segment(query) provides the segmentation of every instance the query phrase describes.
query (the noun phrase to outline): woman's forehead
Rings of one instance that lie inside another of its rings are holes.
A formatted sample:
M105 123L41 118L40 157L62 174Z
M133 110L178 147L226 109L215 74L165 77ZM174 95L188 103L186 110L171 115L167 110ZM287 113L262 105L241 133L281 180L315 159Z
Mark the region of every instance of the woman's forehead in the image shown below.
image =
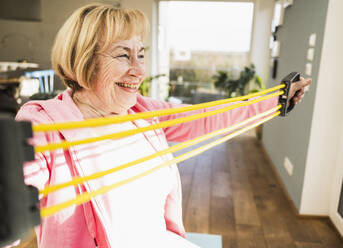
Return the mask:
M128 49L133 50L137 50L135 49L141 50L142 47L143 49L143 43L140 37L138 36L133 36L132 38L125 40L115 41L110 44L108 48L110 50L122 49L126 50Z

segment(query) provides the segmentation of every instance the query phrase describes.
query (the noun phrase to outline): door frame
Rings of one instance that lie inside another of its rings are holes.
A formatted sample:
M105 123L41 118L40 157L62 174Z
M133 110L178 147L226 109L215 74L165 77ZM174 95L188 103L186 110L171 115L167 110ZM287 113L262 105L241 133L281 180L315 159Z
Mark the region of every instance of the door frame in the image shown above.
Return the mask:
M338 212L338 207L340 198L341 190L343 191L343 137L343 126L340 131L340 140L337 159L336 162L336 167L331 190L330 201L330 205L329 216L331 220L334 224L336 228L343 237L343 218Z

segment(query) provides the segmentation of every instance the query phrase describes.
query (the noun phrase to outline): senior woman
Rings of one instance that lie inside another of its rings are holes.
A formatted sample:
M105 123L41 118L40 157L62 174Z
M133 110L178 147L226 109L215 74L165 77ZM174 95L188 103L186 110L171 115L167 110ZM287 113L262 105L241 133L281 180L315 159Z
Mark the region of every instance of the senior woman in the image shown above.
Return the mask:
M144 15L139 10L118 9L102 4L91 4L78 9L69 18L58 32L52 51L52 63L55 70L69 88L53 100L28 102L18 111L17 120L29 120L36 124L80 120L117 115L123 115L172 107L176 105L143 97L137 93L140 85L145 75L143 38L148 24ZM185 233L182 221L180 176L177 167L173 165L159 170L145 177L113 190L79 206L72 206L42 220L41 225L36 229L38 247L197 247L184 239ZM75 176L85 176L117 166L154 153L168 147L168 141L184 141L213 130L225 127L276 106L278 98L271 99L215 116L158 130L138 134L117 140L108 140L90 144L36 154L36 161L24 164L25 182L43 190L45 186L69 181ZM41 207L47 207L74 198L79 194L96 190L103 186L112 184L147 170L171 158L169 154L148 161L99 179L88 181L79 186L71 187L50 194L41 200ZM184 113L146 120L140 120L101 127L36 134L33 140L35 145L76 140L142 127L153 123L196 113L200 110L190 113ZM300 101L304 92L304 86L311 82L303 79L292 86L292 94L299 92L294 98L294 103Z

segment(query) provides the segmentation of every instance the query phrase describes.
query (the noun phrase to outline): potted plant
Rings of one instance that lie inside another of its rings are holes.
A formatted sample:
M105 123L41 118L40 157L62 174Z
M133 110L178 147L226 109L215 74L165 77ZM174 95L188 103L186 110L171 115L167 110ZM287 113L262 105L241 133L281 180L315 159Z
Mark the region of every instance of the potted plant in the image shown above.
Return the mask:
M215 86L221 90L226 91L228 97L232 97L245 95L251 93L257 92L266 88L260 77L256 75L255 67L252 63L251 65L244 68L240 73L237 79L232 78L229 72L225 71L218 71L216 75L214 75L214 82Z
M226 92L227 90L227 83L229 79L229 72L225 71L217 71L217 75L216 73L213 78L214 78L214 83L215 87L219 89L222 92Z

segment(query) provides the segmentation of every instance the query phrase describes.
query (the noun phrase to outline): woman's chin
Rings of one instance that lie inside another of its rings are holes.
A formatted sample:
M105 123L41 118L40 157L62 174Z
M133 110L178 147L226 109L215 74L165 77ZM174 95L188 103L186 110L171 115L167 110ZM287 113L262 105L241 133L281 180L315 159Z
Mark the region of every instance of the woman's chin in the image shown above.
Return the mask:
M125 112L125 113L136 104L137 100L137 90L135 89L124 89L121 87L116 87L116 89L114 89L114 93L111 98L112 98L113 103L112 104L112 108L116 113L120 113Z
M120 89L121 90L127 93L134 94L136 94L138 91L138 89L134 89L130 88L119 87Z

